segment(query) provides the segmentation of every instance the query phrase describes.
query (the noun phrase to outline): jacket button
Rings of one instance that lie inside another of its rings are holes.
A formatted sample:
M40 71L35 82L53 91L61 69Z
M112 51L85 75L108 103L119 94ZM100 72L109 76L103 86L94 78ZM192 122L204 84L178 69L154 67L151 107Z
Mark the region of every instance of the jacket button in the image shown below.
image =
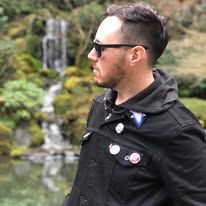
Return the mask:
M89 164L89 167L95 167L96 165L96 161L92 159Z
M116 133L121 134L124 130L124 124L122 123L118 123L115 128Z
M81 195L80 198L80 206L86 206L88 201L87 201L86 197L85 199L83 195Z

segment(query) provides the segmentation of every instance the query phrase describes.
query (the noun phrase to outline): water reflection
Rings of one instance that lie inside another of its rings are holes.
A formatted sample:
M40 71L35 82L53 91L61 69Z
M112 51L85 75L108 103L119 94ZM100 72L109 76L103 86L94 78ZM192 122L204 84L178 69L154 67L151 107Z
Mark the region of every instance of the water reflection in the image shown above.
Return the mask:
M60 160L48 159L44 165L34 164L28 161L16 161L4 158L0 158L0 169L1 173L0 178L0 183L1 187L0 192L0 200L1 206L59 206L63 199L65 195L71 187L76 171L77 161L72 163L66 164Z
M49 159L44 163L44 166L42 176L42 181L47 187L50 191L54 191L55 192L60 190L60 189L56 183L55 184L54 178L62 179L62 177L60 172L62 168L63 164L63 162L59 160Z

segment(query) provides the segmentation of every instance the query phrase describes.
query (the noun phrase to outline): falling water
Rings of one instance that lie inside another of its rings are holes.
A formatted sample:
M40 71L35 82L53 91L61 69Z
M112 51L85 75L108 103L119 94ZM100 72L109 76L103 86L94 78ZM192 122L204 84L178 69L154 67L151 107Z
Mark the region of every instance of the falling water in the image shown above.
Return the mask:
M67 33L68 24L65 20L48 19L46 25L46 32L47 30L46 36L42 39L43 55L43 68L49 68L54 69L63 77L64 70L67 65L67 47L66 49ZM43 149L50 150L56 150L60 151L64 149L69 146L64 141L58 125L56 121L45 121L42 123L42 127L44 134L44 142ZM48 116L53 117L54 120L55 114L53 103L55 98L60 92L62 87L61 82L57 82L45 90L44 103L42 109L42 111L48 114Z
M46 29L47 33L45 37L44 37L42 41L43 53L43 67L46 68L52 68L54 69L62 75L63 75L64 68L67 66L67 50L66 46L67 38L67 32L68 24L67 22L63 20L49 19L46 24Z

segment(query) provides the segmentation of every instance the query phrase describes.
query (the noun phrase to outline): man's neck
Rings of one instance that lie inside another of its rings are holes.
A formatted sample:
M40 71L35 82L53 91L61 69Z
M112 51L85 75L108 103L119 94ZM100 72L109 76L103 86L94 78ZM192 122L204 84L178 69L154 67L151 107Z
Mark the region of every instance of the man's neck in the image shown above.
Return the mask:
M119 85L118 88L114 89L118 92L117 97L115 103L117 105L121 104L125 102L129 99L131 98L145 89L154 81L154 78L152 72L149 72L149 73L142 75L142 76L138 74L133 77L135 78L131 78L127 81L123 82L122 85Z

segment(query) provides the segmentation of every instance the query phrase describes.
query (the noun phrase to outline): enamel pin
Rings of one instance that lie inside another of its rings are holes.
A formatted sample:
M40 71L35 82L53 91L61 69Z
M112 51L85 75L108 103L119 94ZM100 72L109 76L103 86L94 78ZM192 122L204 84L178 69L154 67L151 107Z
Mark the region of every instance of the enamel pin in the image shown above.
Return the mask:
M118 123L115 128L116 133L121 134L124 130L124 124L122 123Z
M117 154L120 152L120 146L118 145L114 145L110 144L109 149L109 150L112 155L116 155Z
M144 120L145 120L146 114L139 112L130 111L132 114L130 118L133 119L134 119L136 125L139 127L143 124Z
M132 153L129 158L129 161L133 164L138 164L140 162L141 158L141 157L138 153L134 152L136 153Z

